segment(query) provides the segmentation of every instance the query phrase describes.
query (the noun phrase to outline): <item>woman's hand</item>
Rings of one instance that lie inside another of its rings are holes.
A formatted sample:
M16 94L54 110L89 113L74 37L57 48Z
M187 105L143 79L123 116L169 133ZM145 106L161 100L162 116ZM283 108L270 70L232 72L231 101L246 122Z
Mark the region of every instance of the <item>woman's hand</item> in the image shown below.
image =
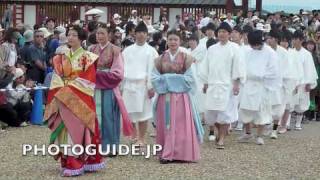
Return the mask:
M148 95L149 99L152 99L154 97L155 93L154 89L150 89L149 91L148 89Z
M235 81L233 85L233 93L235 96L239 95L240 87L240 82L239 81Z

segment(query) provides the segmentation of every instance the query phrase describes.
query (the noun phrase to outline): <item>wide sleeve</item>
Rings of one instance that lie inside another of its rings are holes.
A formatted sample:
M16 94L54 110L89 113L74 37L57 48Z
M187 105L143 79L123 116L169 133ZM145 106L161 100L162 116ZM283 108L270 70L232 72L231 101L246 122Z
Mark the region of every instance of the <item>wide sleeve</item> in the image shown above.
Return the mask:
M155 63L154 62L156 58L158 58L159 55L158 55L157 51L153 48L152 47L153 53L152 51L152 56L149 58L147 68L148 77L147 80L147 88L150 89L153 87L152 82L152 75Z
M114 57L113 63L111 67L110 71L106 72L107 71L97 71L96 80L96 88L101 89L112 89L118 86L123 79L124 75L124 70L123 57L121 53L120 53Z
M199 68L199 75L200 79L205 83L203 84L208 84L209 67L209 51L206 51L206 53L204 57L203 62L200 63Z
M156 93L157 92L159 94L166 94L168 91L167 85L165 79L165 77L159 73L160 72L156 69L158 68L154 68L152 71L151 76L151 80L152 86Z
M194 93L196 88L196 86L195 79L193 74L192 67L189 67L187 71L183 74L165 74L164 76L166 84L167 87L169 92L174 93L185 93L189 92Z
M232 79L235 80L240 79L240 82L243 83L245 82L246 78L246 67L243 53L240 49L239 47L234 47L234 51L235 51L232 64Z
M73 80L72 80L67 84L71 86L72 86L83 93L93 97L94 95L94 91L96 83L96 64L98 57L98 56L92 53L88 53L83 55L84 61L88 62L86 63L84 71L80 71L79 76Z
M306 53L306 57L305 61L303 65L304 73L304 83L306 84L310 84L312 89L314 89L317 85L317 81L318 77L317 73L311 53L307 52Z

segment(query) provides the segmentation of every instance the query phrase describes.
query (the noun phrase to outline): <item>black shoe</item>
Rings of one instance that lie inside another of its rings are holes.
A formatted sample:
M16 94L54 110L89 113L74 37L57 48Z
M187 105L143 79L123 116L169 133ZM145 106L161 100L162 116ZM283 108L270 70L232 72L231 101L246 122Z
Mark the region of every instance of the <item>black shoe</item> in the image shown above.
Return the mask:
M209 136L212 135L214 135L214 131L209 131Z
M320 122L320 113L319 116L317 112L316 121L319 122Z
M160 161L160 164L168 164L172 161L164 159L163 159L158 160Z

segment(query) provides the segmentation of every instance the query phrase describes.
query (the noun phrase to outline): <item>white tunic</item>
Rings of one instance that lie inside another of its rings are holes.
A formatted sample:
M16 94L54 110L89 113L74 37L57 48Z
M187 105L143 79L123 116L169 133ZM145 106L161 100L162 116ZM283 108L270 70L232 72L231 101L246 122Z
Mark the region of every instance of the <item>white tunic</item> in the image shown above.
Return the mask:
M295 95L294 100L294 104L297 106L296 111L301 113L307 110L308 110L310 103L310 93L305 91L306 84L310 84L312 90L313 89L317 86L317 81L318 77L314 63L311 53L304 48L303 47L299 50L294 49L292 52L292 58L295 58L299 65L298 66L298 72L296 72L302 76L298 77L299 80L298 83L298 93Z
M245 68L243 60L241 58L239 47L237 44L228 41L225 45L218 43L210 47L207 52L207 56L201 66L200 74L205 84L208 84L208 87L206 95L206 101L205 105L207 110L226 111L230 98L232 94L233 84L234 80L240 79L243 83L245 80Z
M286 67L288 63L288 58L286 57L285 56L284 48L277 46L276 51L275 49L276 55L276 61L277 68L276 66L277 74L278 74L277 77L278 78L277 85L274 90L270 93L270 97L271 105L281 105L283 102L283 88L282 90L283 84L283 80L284 70Z
M294 89L295 89L297 85L297 81L299 77L298 73L297 72L299 71L298 67L299 65L297 60L296 62L296 58L291 58L292 53L292 49L287 50L281 46L277 46L276 52L281 62L280 72L282 72L282 87L283 91L282 104L284 105L288 105L292 106L292 101Z
M142 46L135 44L128 47L123 51L124 63L124 70L123 93L123 99L127 109L128 113L141 113L140 115L135 114L132 120L136 120L136 118L141 121L146 120L152 118L152 104L150 100L147 95L148 90L152 88L151 79L151 73L154 66L154 61L158 56L157 51L152 47L146 43Z
M257 112L262 111L266 112L267 111L271 112L271 103L269 99L270 92L275 90L278 86L278 80L277 59L275 51L268 46L264 45L261 50L250 49L245 52L246 69L247 79L241 91L240 104L240 109L248 110Z

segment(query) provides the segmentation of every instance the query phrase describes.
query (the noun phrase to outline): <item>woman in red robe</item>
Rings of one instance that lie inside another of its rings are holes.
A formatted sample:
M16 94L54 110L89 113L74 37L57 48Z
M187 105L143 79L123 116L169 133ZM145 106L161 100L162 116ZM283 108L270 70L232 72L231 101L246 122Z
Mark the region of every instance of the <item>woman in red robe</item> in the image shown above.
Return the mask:
M50 144L56 144L60 147L63 145L70 145L68 146L80 145L85 148L89 145L96 145L96 155L89 155L85 153L78 155L69 148L66 154L61 147L59 155L54 157L57 161L60 157L62 170L61 176L76 176L81 175L85 172L90 172L102 169L105 165L98 151L98 146L100 143L99 130L97 120L95 103L93 98L96 79L96 61L99 56L84 50L81 46L81 42L86 39L86 34L84 30L78 26L73 26L67 31L68 43L71 48L67 54L55 56L53 60L54 68L54 72L50 86L45 114L45 118L52 133L50 139Z

